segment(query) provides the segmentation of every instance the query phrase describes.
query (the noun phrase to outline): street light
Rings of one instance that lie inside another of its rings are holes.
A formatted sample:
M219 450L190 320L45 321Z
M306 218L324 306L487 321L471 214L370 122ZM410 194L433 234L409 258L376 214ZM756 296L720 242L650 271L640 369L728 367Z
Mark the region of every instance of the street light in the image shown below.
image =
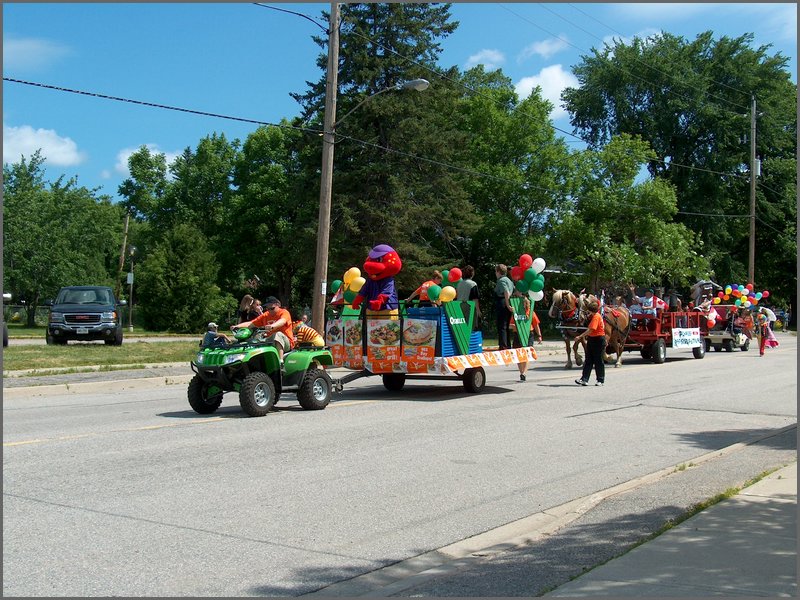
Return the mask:
M134 270L134 257L137 250L135 246L129 246L129 253L131 264L130 271L128 274L128 282L130 286L129 297L129 332L133 332L132 316L133 310L133 292Z
M316 261L312 299L312 327L324 335L324 311L327 288L327 279L330 226L334 145L334 133L337 126L345 119L368 100L387 91L408 89L423 91L429 87L429 81L422 79L416 79L385 88L365 98L339 120L335 117L338 79L339 31L339 10L337 2L332 2L330 10L328 59L326 81L326 94L324 120L320 199Z

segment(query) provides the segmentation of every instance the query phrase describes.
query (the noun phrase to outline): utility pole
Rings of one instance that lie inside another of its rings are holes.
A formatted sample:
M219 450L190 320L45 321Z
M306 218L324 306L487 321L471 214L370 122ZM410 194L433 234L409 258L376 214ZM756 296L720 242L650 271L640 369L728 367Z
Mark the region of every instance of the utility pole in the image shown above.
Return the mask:
M115 296L118 301L120 299L121 287L121 276L124 265L124 261L127 241L128 230L129 226L130 212L128 211L126 215L122 245L120 254L118 274L115 290Z
M325 314L324 314L327 289L327 279L332 189L334 147L334 124L336 120L336 100L338 84L339 30L339 7L337 2L331 2L328 53L322 158L317 248L312 303L312 327L324 335Z
M755 284L755 274L754 270L755 258L755 232L756 188L756 179L757 175L756 170L756 102L755 95L751 94L751 123L750 146L750 220L749 243L748 278L748 282Z

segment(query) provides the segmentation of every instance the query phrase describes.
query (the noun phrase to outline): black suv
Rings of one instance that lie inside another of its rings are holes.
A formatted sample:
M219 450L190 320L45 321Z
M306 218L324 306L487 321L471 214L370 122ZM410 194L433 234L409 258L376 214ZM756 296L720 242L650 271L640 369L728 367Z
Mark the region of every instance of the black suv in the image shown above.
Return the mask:
M66 344L68 340L103 340L108 345L121 345L123 340L123 327L118 307L125 305L126 301L117 301L110 287L100 286L68 286L60 289L55 301L49 300L44 303L50 307L46 337L47 344Z

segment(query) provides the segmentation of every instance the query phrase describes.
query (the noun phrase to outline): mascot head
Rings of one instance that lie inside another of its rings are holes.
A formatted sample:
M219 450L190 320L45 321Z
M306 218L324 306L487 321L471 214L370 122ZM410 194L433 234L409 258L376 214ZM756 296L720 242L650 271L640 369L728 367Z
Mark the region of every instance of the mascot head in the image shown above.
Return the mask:
M401 270L402 264L400 257L393 248L385 244L381 244L374 247L369 253L363 267L369 278L373 280L379 280L394 276Z

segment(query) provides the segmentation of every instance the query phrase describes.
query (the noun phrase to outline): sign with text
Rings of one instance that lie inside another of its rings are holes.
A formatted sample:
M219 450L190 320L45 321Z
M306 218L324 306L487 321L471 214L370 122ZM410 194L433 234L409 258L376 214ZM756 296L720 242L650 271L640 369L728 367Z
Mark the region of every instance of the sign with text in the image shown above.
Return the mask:
M699 328L672 328L672 348L690 348L699 347L703 344L701 337Z
M410 363L414 363L415 366L430 365L434 363L436 337L438 322L430 320L408 318L404 321L402 340L403 338L403 360Z

